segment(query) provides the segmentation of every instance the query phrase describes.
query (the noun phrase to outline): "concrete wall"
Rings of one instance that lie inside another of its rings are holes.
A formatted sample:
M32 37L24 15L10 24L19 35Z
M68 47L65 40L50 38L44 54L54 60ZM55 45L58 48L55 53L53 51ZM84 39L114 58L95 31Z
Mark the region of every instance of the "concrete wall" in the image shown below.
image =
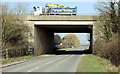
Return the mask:
M49 31L47 31L47 29L42 28L39 26L34 26L34 45L35 49L34 47L35 51L34 49L35 52L34 53L38 55L40 54L51 53L53 52L54 46L54 33Z

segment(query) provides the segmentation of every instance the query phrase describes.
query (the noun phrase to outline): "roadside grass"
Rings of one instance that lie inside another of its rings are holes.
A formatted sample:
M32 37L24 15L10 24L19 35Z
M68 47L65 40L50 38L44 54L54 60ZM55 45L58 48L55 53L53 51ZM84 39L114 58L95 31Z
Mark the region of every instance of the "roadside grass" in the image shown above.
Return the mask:
M63 48L61 49L57 49L60 50L69 50L74 48Z
M89 50L89 46L88 46L83 49L85 50Z
M78 49L80 47L76 47L72 48L67 48L57 49L60 50L67 50L74 49Z
M85 48L84 50L89 50L89 48Z
M82 57L78 66L77 72L118 72L118 68L114 66L107 60L103 58L93 55L86 55Z
M33 55L29 55L27 56L23 56L14 58L10 58L4 59L2 57L2 65L11 63L21 61L26 61L39 58L44 57L42 56Z

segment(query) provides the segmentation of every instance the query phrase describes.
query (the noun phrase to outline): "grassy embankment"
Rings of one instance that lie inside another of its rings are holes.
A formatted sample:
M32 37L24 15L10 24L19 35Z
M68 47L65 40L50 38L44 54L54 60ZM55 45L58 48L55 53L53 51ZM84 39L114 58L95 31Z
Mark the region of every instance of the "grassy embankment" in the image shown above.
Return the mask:
M91 55L86 55L82 57L79 64L77 71L78 72L118 72L118 68L114 66L107 60L103 58L97 57L99 56Z
M39 58L42 58L44 56L31 55L27 56L25 56L13 58L3 59L2 57L2 61L1 59L3 65L6 64L7 64L20 61L26 61Z

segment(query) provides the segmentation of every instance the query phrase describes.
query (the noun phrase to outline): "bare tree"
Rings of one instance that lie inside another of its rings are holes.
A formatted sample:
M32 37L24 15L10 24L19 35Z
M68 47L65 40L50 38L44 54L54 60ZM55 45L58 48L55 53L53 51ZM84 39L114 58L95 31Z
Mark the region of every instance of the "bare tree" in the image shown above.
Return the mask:
M4 14L8 14L10 12L9 7L9 6L8 2L4 3L1 3L1 13Z
M2 14L2 6L0 2L0 58L2 54L2 50L1 52L2 48L2 16L1 18Z
M117 12L118 14L117 9L117 5L115 1L113 0L111 2L111 0L107 2L100 2L98 3L96 9L97 7L98 12L100 13L100 17L98 19L97 25L98 23L100 27L99 26L101 33L100 32L101 36L101 37L105 39L107 43L109 40L110 42L110 40L115 33L118 33L118 24L117 19L118 21L117 16L118 18Z
M105 0L108 2L103 2L98 4L97 7L97 9L100 14L100 15L96 24L97 30L94 32L97 32L99 34L96 40L96 43L94 45L94 49L95 55L97 52L97 55L101 55L100 56L105 58L111 61L114 65L119 66L120 62L119 63L120 59L119 61L120 57L119 58L120 54L119 56L120 52L120 49L118 49L118 46L120 43L118 43L118 38L120 38L120 37L118 37L120 22L120 0L118 4L118 2L115 1L117 0Z
M24 3L20 2L21 3L17 3L13 8L13 13L17 15L24 15L29 13L28 3Z
M27 37L26 35L29 31L29 27L25 24L21 18L19 18L11 13L10 10L11 9L8 9L9 4L3 4L2 6L1 4L1 8L2 14L0 20L1 21L0 28L2 25L2 29L0 29L2 31L2 35L1 34L0 36L2 36L2 48L3 57L5 58L9 56L9 57L13 57L14 55L14 57L24 55L22 54L26 53L27 47L26 43L27 41ZM25 49L25 52L22 51L24 51Z
M79 47L80 46L80 42L77 37L76 34L66 34L63 39L62 43L64 44L62 45L66 45L68 47Z
M120 0L119 0L118 5L118 16L119 22L118 20L119 24L119 33L120 31Z

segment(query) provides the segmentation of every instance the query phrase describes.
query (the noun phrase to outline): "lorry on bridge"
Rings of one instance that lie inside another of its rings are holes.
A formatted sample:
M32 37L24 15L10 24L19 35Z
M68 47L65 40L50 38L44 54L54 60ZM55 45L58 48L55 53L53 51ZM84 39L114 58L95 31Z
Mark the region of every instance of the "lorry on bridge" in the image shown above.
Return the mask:
M45 12L43 12L43 10L42 6L37 6L39 7L35 6L33 7L34 9L34 13L32 14L37 15L77 15L77 7L75 7L71 8L67 6L63 6L58 4L54 4L48 3L44 9Z

